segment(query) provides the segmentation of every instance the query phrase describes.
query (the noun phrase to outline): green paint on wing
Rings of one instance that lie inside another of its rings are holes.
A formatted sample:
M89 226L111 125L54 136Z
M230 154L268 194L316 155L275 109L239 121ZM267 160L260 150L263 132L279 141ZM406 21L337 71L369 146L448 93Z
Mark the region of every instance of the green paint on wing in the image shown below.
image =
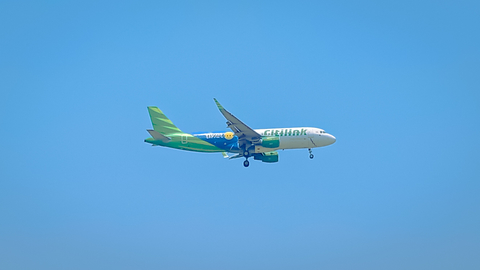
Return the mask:
M214 100L216 104L219 109L220 110L224 110L223 106L214 98Z

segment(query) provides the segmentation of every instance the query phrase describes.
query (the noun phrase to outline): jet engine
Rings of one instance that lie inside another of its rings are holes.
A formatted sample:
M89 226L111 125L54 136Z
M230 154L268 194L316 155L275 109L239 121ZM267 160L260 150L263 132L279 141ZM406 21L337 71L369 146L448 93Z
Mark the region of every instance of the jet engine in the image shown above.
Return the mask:
M273 136L264 136L266 137L262 137L261 142L261 146L267 148L275 148L279 147L280 144L279 137Z
M271 163L278 162L278 153L275 151L271 151L273 152L268 152L256 154L254 154L254 159L256 160L260 160L263 162Z

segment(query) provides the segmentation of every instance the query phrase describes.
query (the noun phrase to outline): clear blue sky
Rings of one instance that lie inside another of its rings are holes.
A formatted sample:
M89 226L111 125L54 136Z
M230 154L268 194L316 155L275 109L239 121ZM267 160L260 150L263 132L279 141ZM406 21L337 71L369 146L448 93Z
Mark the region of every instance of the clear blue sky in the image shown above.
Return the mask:
M0 269L469 269L480 269L480 5L478 1L262 1L191 1L111 2L85 1L1 1L0 12ZM308 126L321 127L338 138L334 145L314 150L315 159L309 160L307 150L280 151L280 162L272 165L255 161L245 169L241 160L224 160L221 154L202 154L149 146L143 142L151 125L146 106L158 106L185 132L226 130L225 121L212 100L215 96L223 106L253 128Z

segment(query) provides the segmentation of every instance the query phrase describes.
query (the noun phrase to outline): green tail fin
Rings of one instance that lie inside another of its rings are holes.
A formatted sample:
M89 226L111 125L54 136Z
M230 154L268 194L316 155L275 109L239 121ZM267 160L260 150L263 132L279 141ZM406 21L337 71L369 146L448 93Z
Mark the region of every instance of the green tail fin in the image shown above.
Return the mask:
M153 106L149 106L148 109L154 130L164 135L168 135L176 133L183 133L180 129L175 126L170 119L168 119L162 111L158 108Z

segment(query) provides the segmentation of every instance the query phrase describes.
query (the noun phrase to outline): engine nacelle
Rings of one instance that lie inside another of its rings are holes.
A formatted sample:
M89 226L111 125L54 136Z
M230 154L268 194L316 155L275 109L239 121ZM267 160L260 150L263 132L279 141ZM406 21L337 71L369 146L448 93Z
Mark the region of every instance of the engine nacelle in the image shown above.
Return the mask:
M254 159L256 160L260 160L263 162L271 163L278 162L278 153L275 151L271 151L273 152L268 152L256 154L254 154Z
M280 142L279 137L273 136L264 136L266 137L262 137L261 144L262 147L269 148L278 148L280 144Z

